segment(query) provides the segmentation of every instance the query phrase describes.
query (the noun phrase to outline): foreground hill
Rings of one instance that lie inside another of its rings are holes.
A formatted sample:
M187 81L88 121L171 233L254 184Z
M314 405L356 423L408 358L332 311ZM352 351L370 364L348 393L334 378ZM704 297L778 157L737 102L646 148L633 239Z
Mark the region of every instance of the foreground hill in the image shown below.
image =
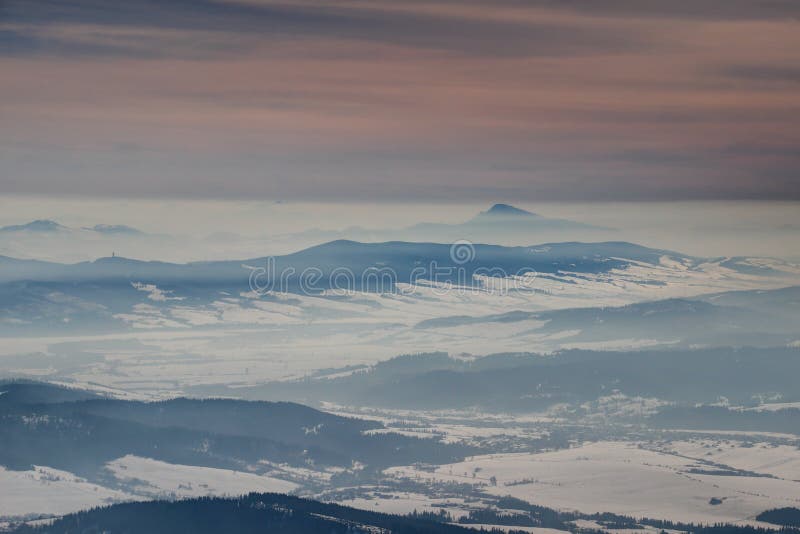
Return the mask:
M24 471L36 465L71 471L93 479L101 475L107 462L130 455L193 466L264 471L268 468L262 461L301 467L311 465L350 468L356 461L373 468L416 461L446 461L463 456L466 448L395 434L370 435L367 431L384 428L380 423L337 416L297 404L284 402L251 402L226 399L177 399L155 402L122 401L46 384L22 382L0 383L0 461L0 465Z
M204 498L176 501L155 501L117 504L112 506L74 513L42 525L21 525L9 530L14 534L93 534L97 533L166 534L190 532L194 534L230 533L247 534L265 533L298 534L464 534L479 532L519 534L538 527L553 532L579 532L583 534L599 534L618 529L682 532L697 534L798 534L798 530L791 528L769 529L727 524L708 526L627 517L609 513L588 515L571 512L560 512L508 497L498 500L498 509L476 510L459 520L464 526L451 523L453 519L446 514L414 514L404 516L380 513L274 493L252 493L236 498ZM576 520L585 520L581 526Z
M49 534L109 533L152 534L190 532L194 534L229 533L247 534L279 532L283 534L335 534L368 533L372 534L475 533L471 529L425 519L370 512L278 494L252 494L234 499L206 498L173 502L159 501L128 503L72 514L57 520L52 524L39 527L23 526L11 531L20 534L34 533Z

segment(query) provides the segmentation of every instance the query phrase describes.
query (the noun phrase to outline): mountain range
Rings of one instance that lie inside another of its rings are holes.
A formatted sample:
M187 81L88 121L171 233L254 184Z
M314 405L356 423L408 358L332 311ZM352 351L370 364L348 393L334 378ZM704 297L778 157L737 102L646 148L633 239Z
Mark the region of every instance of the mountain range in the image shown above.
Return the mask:
M593 339L602 339L613 325L628 324L633 335L638 329L659 328L657 339L663 339L670 329L654 317L630 322L639 312L636 308L604 311L605 324L595 320L589 330L582 317L596 315L594 311L577 312L582 307L654 300L661 294L710 294L735 287L776 287L797 282L796 268L776 262L756 262L747 258L700 258L623 242L580 243L572 242L516 247L463 243L453 244L395 242L375 243L334 241L282 256L182 264L108 257L89 262L69 264L0 257L0 330L18 333L40 331L116 331L148 314L145 324L185 327L186 311L208 317L203 324L221 324L220 307L238 307L240 321L252 316L261 321L310 320L327 317L322 301L337 302L339 316L375 318L383 311L392 315L386 321L398 321L399 306L408 310L401 320L410 320L424 310L424 316L410 324L422 332L468 324L550 322L541 333L579 328ZM663 302L660 309L682 308L675 313L683 322L711 312L741 325L751 316L736 315L736 304L722 305L735 297L719 297L706 303ZM463 297L480 300L484 318L475 310L467 319L454 316L452 287L460 287ZM721 333L718 329L702 330L695 321L682 330L702 334ZM764 331L785 334L782 319ZM549 307L576 309L568 313L541 314ZM766 312L753 324L762 324L770 315ZM392 295L395 304L383 298L379 295ZM291 298L322 297L310 301ZM542 328L533 324L527 330Z
M445 243L423 243L401 242L367 243L339 240L308 248L298 252L273 258L277 272L293 269L298 274L312 268L319 269L325 277L337 269L347 269L358 275L372 269L392 269L399 281L408 281L413 271L419 267L427 268L433 265L442 268L442 281L455 281L456 274L446 270L463 269L470 279L476 273L502 272L509 276L528 273L555 273L562 271L581 273L596 273L625 268L636 263L658 264L662 257L668 256L689 266L698 265L704 260L673 252L649 248L625 242L582 243L576 242L553 243L524 247L512 247L464 243L464 249L470 256L464 261L453 257L455 246ZM105 257L94 261L71 264L16 259L0 256L0 282L25 281L78 281L122 280L152 283L200 280L207 282L238 283L249 278L249 270L265 267L269 257L179 264L154 261L143 261L119 257Z
M0 255L71 262L97 257L115 251L127 256L169 260L179 262L201 258L220 260L233 257L246 257L251 250L269 250L282 254L336 240L351 240L365 242L407 241L414 242L423 241L445 243L460 240L508 245L522 245L534 242L557 241L592 238L596 240L613 238L617 235L595 226L567 220L544 217L506 204L497 204L461 223L450 224L431 222L416 224L407 227L389 228L351 226L343 229L313 229L297 230L286 233L240 234L237 228L222 228L207 235L181 235L162 232L152 234L124 224L98 224L79 227L69 227L49 218L0 227ZM258 227L255 220L247 226L248 230Z
M45 234L75 231L81 231L94 232L104 234L144 235L144 232L132 227L124 225L117 225L99 224L89 227L84 227L77 229L65 226L53 220L41 219L22 224L11 225L0 227L0 234L6 234L23 232L37 234Z
M448 242L463 240L511 245L539 240L574 239L578 237L593 236L611 237L615 233L614 229L563 219L546 217L508 204L495 204L488 209L463 222L455 223L422 222L402 228L392 229L377 229L354 226L340 230L309 229L302 232L284 235L284 239L327 241L341 239L372 242L389 241L423 241Z
M192 390L195 395L236 395L252 399L288 399L305 403L329 402L344 405L419 410L473 409L492 412L540 412L559 406L581 411L586 403L600 402L604 397L612 396L634 399L658 399L665 405L690 407L724 398L735 405L753 405L763 395L769 394L788 402L800 401L800 388L794 378L800 371L800 351L796 348L710 348L689 350L607 351L570 350L548 355L529 353L502 353L475 358L456 358L444 353L405 355L345 373L335 368L305 380L273 382L250 387L198 386ZM782 430L794 432L800 429L800 410L789 411L794 422Z

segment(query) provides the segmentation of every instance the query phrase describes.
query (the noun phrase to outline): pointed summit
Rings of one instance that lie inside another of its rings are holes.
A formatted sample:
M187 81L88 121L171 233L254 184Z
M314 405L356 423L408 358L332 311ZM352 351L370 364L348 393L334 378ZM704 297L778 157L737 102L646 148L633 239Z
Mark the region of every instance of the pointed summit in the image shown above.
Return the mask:
M497 237L497 232L504 232L504 236L514 232L530 235L537 232L608 230L607 228L595 227L587 224L569 220L546 217L508 204L499 203L492 206L487 210L479 212L476 216L461 225L460 235L467 235L475 239L484 239L489 240ZM474 232L491 232L488 234L479 236Z
M508 222L521 223L539 221L542 217L534 213L506 204L499 203L490 207L488 210L479 212L469 223L489 224L493 225L504 222Z
M496 216L501 216L505 217L510 216L537 216L534 213L506 204L499 203L494 205L488 210L481 213L481 215Z

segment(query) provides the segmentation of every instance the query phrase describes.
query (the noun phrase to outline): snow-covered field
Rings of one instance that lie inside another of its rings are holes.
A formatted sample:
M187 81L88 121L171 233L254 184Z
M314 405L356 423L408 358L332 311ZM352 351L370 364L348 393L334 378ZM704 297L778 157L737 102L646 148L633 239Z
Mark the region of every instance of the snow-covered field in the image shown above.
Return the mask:
M800 450L797 446L772 444L765 442L753 441L745 442L734 439L697 439L689 441L672 441L662 448L676 454L693 458L702 459L729 466L736 469L766 474L794 481L800 481Z
M125 501L158 498L179 498L212 495L238 495L254 492L291 492L298 488L298 484L278 478L231 470L172 464L151 459L128 455L108 463L107 468L122 489L113 489L90 482L71 473L47 467L35 466L32 470L13 471L0 466L0 518L30 518L40 516L57 516L83 509Z
M694 459L648 449L635 443L599 442L559 451L536 454L502 454L478 456L463 462L439 466L432 472L413 467L391 468L386 473L395 477L467 483L482 487L485 492L498 496L509 495L537 504L564 510L576 510L589 513L608 511L632 516L706 523L722 522L751 523L757 514L767 509L780 506L798 506L800 502L800 482L789 479L747 476L722 476L691 473L693 468L706 469ZM782 450L785 457L800 458L797 450ZM711 504L711 498L722 500L720 504Z
M520 531L535 534L563 534L569 531L564 531L550 528L515 526L511 526L488 524L460 524L459 526L487 531L497 530L505 532L512 531L518 532ZM626 534L634 534L629 532Z
M797 446L718 435L705 437L633 442L611 441L593 442L553 452L492 454L471 457L462 462L437 466L407 466L387 469L383 474L398 481L407 480L431 485L432 493L361 488L357 496L334 500L341 504L388 513L437 512L444 508L457 520L478 504L473 497L443 496L432 488L443 481L469 485L489 496L499 497L509 495L537 505L588 513L612 512L640 518L644 517L687 522L757 524L754 516L767 509L785 506L800 506L800 450ZM302 489L302 483L329 484L331 473L291 469L265 462L270 469L267 475L239 471L175 464L129 455L109 462L106 466L117 490L95 484L66 472L40 466L28 471L0 470L0 518L50 516L124 500L242 494L252 492L293 492ZM529 429L493 427L469 429L466 425L443 423L436 428L449 441L491 437L505 432L524 433ZM324 491L317 497L328 500Z
M138 498L130 493L113 490L91 483L71 473L47 467L35 466L32 470L20 471L12 471L0 466L0 518L19 518L44 514L48 515L53 514L58 515L78 510Z
M292 377L301 377L320 369L372 363L403 353L443 350L453 353L485 354L508 351L546 351L568 348L626 349L673 343L676 338L623 337L599 341L571 339L579 330L553 331L542 330L543 321L533 318L517 321L417 328L422 320L462 315L480 317L517 310L530 312L592 306L614 306L667 298L691 296L735 289L770 289L800 283L800 270L791 265L775 261L769 266L782 274L768 276L733 270L716 261L691 268L665 257L658 265L640 264L603 274L563 273L530 277L510 291L477 291L420 284L409 294L382 295L366 293L336 299L299 295L273 295L274 300L256 299L252 293L220 294L208 305L190 305L179 295L141 284L146 299L121 317L134 331L107 335L4 338L0 353L0 372L4 375L73 380L82 383L98 383L116 389L150 395L182 392L182 388L211 383L247 384ZM23 358L34 354L45 358Z
M441 509L445 509L456 519L466 515L464 508L464 500L455 498L444 499L440 498L432 498L423 494L411 492L380 492L380 494L369 497L361 497L334 501L338 504L361 509L385 513L402 514L410 514L414 512L429 512L438 513Z
M212 495L238 495L254 492L274 492L285 493L294 491L298 486L291 482L272 477L223 469L173 464L146 458L129 455L108 463L107 467L118 481L126 485L136 494L153 498L169 498L192 497Z

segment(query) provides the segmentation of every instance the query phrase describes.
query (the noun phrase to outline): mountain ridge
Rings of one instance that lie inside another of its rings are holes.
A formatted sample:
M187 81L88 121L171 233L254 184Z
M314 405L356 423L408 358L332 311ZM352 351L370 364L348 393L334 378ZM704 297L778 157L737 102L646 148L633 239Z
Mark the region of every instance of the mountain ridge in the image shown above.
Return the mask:
M117 235L140 236L147 235L139 229L127 225L119 224L96 224L92 226L75 228L63 225L54 220L48 219L37 219L32 221L25 223L4 226L0 227L0 233L31 232L45 234L50 234L60 232L79 232L83 231L107 235Z
M25 231L32 232L51 233L66 230L69 228L52 220L44 219L38 219L27 223L0 227L0 232L4 233L17 232L23 232Z
M459 244L394 241L375 243L365 243L351 240L336 240L303 249L293 253L274 257L277 269L293 267L299 272L311 266L329 271L341 266L363 273L366 269L388 267L394 269L398 276L404 276L420 265L459 267L469 273L482 269L501 269L510 274L518 274L525 271L552 272L564 269L580 272L602 272L639 261L657 264L662 256L669 256L693 264L701 259L666 250L654 249L623 241L545 243L540 245L512 247L498 245L465 243ZM262 268L270 256L263 256L237 260L224 260L182 263L175 263L110 256L105 256L95 260L75 263L61 263L19 259L7 257L0 262L0 283L16 281L48 281L71 280L92 277L96 280L131 277L141 279L165 277L171 280L187 280L195 278L218 279L222 278L240 280L249 276L246 266ZM452 254L455 246L464 246L471 256L467 262L456 261Z

